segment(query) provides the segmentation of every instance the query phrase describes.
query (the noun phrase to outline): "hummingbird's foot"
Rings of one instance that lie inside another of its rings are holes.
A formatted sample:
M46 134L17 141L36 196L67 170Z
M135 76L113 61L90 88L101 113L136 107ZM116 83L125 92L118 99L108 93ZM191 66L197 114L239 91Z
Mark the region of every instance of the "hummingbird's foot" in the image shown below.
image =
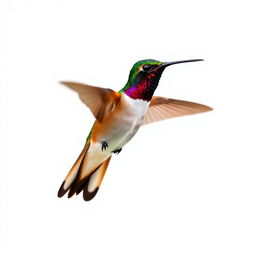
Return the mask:
M108 145L106 141L103 141L101 142L102 146L102 151L107 149Z
M111 152L113 153L118 154L122 151L122 148L118 149L115 150Z

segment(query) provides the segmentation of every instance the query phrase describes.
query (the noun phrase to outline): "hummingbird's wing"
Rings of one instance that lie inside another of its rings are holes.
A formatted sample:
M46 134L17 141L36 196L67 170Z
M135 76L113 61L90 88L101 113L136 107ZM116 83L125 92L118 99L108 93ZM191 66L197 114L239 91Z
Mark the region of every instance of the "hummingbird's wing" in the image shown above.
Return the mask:
M65 82L61 82L61 83L74 90L78 93L80 98L91 111L95 117L99 122L103 122L106 117L113 111L116 105L120 98L120 93L114 91L110 89L92 86L84 84L72 82L68 82L64 81Z
M194 114L209 111L213 109L209 107L208 106L192 102L185 101L167 98L164 97L154 96L151 101L147 112L142 124L143 125L175 117Z

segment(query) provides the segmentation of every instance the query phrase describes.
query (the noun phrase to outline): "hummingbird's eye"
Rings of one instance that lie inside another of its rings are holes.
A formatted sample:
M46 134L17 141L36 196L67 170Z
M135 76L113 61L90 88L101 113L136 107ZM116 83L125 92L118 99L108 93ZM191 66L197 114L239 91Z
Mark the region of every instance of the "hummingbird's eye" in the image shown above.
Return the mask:
M142 68L144 72L145 70L146 72L150 70L151 68L151 66L146 64L145 66L144 64Z

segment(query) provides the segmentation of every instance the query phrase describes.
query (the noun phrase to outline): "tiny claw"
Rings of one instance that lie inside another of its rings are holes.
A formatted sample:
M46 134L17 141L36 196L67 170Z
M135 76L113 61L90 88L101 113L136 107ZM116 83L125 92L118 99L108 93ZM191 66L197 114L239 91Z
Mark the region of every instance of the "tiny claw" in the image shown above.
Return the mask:
M113 153L118 154L122 151L122 148L118 149L115 150L111 152Z
M108 145L106 141L103 141L101 142L102 146L102 151L107 149Z

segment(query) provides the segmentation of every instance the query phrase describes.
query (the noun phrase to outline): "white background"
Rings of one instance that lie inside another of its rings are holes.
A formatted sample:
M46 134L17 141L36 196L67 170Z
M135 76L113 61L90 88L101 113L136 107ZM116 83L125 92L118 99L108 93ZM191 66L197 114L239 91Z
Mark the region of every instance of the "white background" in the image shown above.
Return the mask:
M174 0L170 1L90 1L46 0L42 1L22 0L11 0L1 4L1 92L1 160L0 193L1 255L198 255L256 255L256 217L255 112L256 108L255 79L255 29L256 19L254 1L205 1L201 0L191 1ZM119 90L126 82L129 71L135 61L147 58L169 61L193 58L205 58L204 62L183 64L169 67L164 73L155 94L203 103L213 107L213 112L169 120L143 127L119 155L113 157L99 193L92 202L84 202L80 196L70 199L57 197L58 188L82 148L93 121L92 115L79 100L76 94L57 83L61 80L73 80Z

